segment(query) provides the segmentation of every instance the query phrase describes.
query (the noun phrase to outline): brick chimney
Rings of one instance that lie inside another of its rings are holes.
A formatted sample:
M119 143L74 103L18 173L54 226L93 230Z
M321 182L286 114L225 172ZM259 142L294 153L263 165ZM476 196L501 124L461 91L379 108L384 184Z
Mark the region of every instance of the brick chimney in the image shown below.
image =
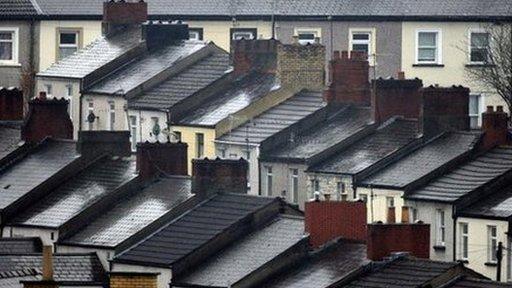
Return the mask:
M23 120L23 108L24 104L23 99L23 92L15 88L4 88L0 87L0 121L18 121Z
M176 143L166 142L168 143L159 143L161 142L152 143L146 142L137 144L137 149L136 156L137 154L136 166L139 173L139 176L146 180L152 178L160 173L170 175L187 175L187 153L188 145L182 142Z
M250 40L240 39L242 40L233 40L231 43L231 50L233 54L232 58L235 76L239 76L250 72L251 71L255 71L275 73L276 65L278 41L273 39L267 40L260 39Z
M109 288L139 288L141 287L154 288L158 287L158 277L160 273L131 272L130 272L109 272L110 284Z
M63 99L46 99L46 92L40 92L40 96L29 101L29 110L21 131L21 139L28 142L38 142L47 137L50 137L62 139L73 139L73 125L68 112L68 101Z
M161 47L177 41L189 39L189 29L188 25L180 21L148 21L142 25L142 38L146 41L146 45L149 50Z
M234 193L247 194L247 180L248 162L242 158L238 160L226 159L222 159L218 158L213 160L207 158L203 159L192 159L192 174L193 178L192 187L192 193L206 197L218 193Z
M469 130L470 126L469 111L469 89L461 86L444 87L431 86L421 89L423 96L423 134L427 137L431 137L446 131L463 130Z
M113 156L127 157L131 155L130 131L80 131L78 136L77 149L78 152L83 155L97 155L100 153L106 153Z
M328 87L324 92L324 99L329 103L344 103L365 106L369 106L371 93L369 79L369 65L366 54L353 50L349 59L349 54L346 50L341 52L335 50L332 58L329 62L329 82Z
M490 149L496 146L508 144L509 143L507 135L508 135L508 117L507 113L503 111L503 106L497 106L495 111L493 106L488 106L486 111L482 115L482 128L484 135L483 140L481 144L481 149L486 150Z
M314 89L322 89L324 86L325 80L325 46L317 43L305 45L301 45L297 43L293 44L283 44L279 43L277 50L277 77L278 75L282 87Z
M148 19L148 6L144 1L138 0L110 0L103 3L103 19L102 26L103 34L108 36L113 34L118 30L126 27L139 25Z
M52 246L43 246L42 263L42 280L35 280L21 281L24 288L58 288L58 283L54 279L53 260L53 256L52 252L53 248Z
M400 73L398 79L384 79L380 78L371 82L375 90L372 101L372 108L374 112L374 118L377 123L381 123L395 116L401 116L410 119L421 119L422 111L422 97L420 89L423 85L421 80L417 79L406 79L404 74Z
M310 236L310 244L313 248L317 248L329 242L338 238L360 242L365 242L367 234L366 228L367 218L366 204L361 201L354 202L346 201L312 201L305 203L305 230Z
M429 259L430 247L430 225L421 223L409 224L404 224L400 223L394 224L385 224L378 223L374 224L368 224L367 247L367 258L374 261L379 261L395 252L409 252L413 257Z

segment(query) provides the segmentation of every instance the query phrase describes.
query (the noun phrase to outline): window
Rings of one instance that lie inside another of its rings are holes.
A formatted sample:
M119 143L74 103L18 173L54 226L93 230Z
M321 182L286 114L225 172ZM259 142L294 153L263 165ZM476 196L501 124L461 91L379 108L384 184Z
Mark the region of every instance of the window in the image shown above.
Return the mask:
M137 117L135 116L129 116L130 122L130 131L132 147L132 151L136 151L137 139Z
M299 182L299 176L298 169L290 169L290 184L289 191L291 191L292 199L293 203L298 203L298 199L299 195L298 196Z
M47 96L51 96L53 91L52 86L51 84L44 84L44 88L47 94Z
M273 175L272 166L268 166L264 169L266 169L266 194L267 196L271 196L272 195L273 181Z
M192 40L199 40L197 41L203 40L203 28L190 28L189 31L189 39Z
M312 192L311 190L312 196L312 198L315 198L315 193L318 192L319 194L320 190L320 184L319 180L315 179L314 179L312 180L311 181L311 186Z
M202 133L196 133L196 158L202 158L204 155L204 134Z
M229 156L229 158L233 159L237 159L238 157L239 156L235 153L230 153Z
M176 142L180 142L182 139L182 135L180 131L173 131L175 139Z
M57 59L60 60L66 57L67 57L77 51L79 47L79 32L77 31L65 30L60 30L58 36L58 41L59 39L58 46L58 55Z
M469 107L470 127L473 129L479 128L479 121L481 112L482 102L482 98L480 94L470 94L469 103Z
M488 226L488 262L493 263L497 261L496 257L497 245L497 227L495 226Z
M0 65L7 65L18 64L18 28L0 28Z
M50 238L52 241L55 240L55 233L53 232L50 233Z
M346 201L347 199L347 197L345 183L341 182L337 182L337 200Z
M418 219L419 221L418 216L418 210L415 208L411 208L410 210L412 222L415 223Z
M248 162L251 158L251 151L248 149L246 150L245 151L246 160L248 160Z
M298 28L300 29L296 29L295 34L297 35L298 39L298 43L302 45L310 44L314 44L316 38L320 38L321 36L321 31L322 30L318 29Z
M160 136L161 130L159 122L159 118L157 117L151 117L151 130L150 135L153 136L155 140L159 140L158 139L159 134Z
M441 64L441 43L440 30L418 30L416 37L416 48L417 46L416 55L416 64Z
M488 62L488 57L489 33L483 32L470 32L470 38L469 43L470 41L469 49L470 49L469 53L470 63L482 64Z
M220 158L225 158L226 156L226 148L224 147L218 147L217 150L217 156L222 157Z
M88 104L88 115L87 113L88 130L92 131L93 129L93 122L89 121L89 115L94 114L94 103L93 101L89 101Z
M350 50L353 51L360 51L364 52L368 55L372 54L371 47L371 32L357 32L353 31L351 32L350 45L351 45Z
M388 208L393 207L395 207L394 202L394 197L386 197L386 201L387 205Z
M436 245L439 246L445 246L445 228L446 230L445 223L445 214L444 210L437 210L436 213L436 218L437 216L436 223L437 227L436 238Z
M257 29L249 28L232 28L231 31L231 39L234 40L239 40L244 39L249 40L256 39L257 37Z
M460 251L460 257L463 261L468 259L468 224L466 223L460 223L459 225L460 243L459 247Z
M71 119L73 118L73 85L71 84L67 84L66 87L66 97L68 101L68 113Z
M116 116L115 111L115 103L113 102L109 102L109 130L113 131L114 129L115 131L115 120Z

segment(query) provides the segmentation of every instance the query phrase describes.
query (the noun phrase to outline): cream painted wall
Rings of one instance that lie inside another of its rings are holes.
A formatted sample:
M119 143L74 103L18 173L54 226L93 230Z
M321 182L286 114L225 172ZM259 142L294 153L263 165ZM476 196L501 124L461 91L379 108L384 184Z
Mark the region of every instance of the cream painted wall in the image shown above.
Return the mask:
M126 100L121 97L115 97L99 95L84 95L82 98L82 130L89 130L89 124L86 120L90 112L89 109L89 103L93 102L93 112L97 118L92 125L92 130L109 130L110 117L109 113L110 109L110 102L114 103L115 111L115 121L114 130L127 130L127 123L125 107L126 107ZM73 119L74 124L78 127L78 120Z
M57 240L59 236L59 232L54 229L33 228L27 227L17 227L7 226L3 228L3 233L2 237L8 238L17 237L37 237L41 238L43 245L53 246ZM52 238L52 233L53 235L53 241Z
M181 141L188 144L188 170L189 176L192 172L192 159L196 158L196 134L201 132L204 136L204 157L212 158L216 156L215 146L215 142L216 134L215 129L211 128L196 127L186 126L171 126L171 131L181 132Z
M96 253L105 270L108 271L110 270L109 260L112 258L115 252L114 249L101 249L97 247L91 248L93 247L84 247L72 246L62 245L56 244L56 248L55 249L56 253Z
M39 62L39 71L43 71L54 63L56 62L57 50L57 33L58 29L63 28L78 29L83 34L80 35L81 43L81 47L84 47L93 41L101 35L101 21L57 21L41 21L40 26L40 31L39 35L40 39Z
M466 266L492 279L496 280L496 267L494 266L485 265L488 260L488 225L497 226L497 242L501 241L506 249L510 249L507 239L508 227L508 222L504 221L483 219L469 218L462 217L457 219L457 260L461 259L462 255L461 248L461 237L459 223L468 223L468 257ZM507 278L507 273L510 264L507 260L507 254L511 252L504 251L504 253L501 279L506 282Z
M131 265L127 264L113 263L112 271L117 272L129 272L152 273L161 273L157 277L157 282L158 280L157 287L160 288L168 288L172 277L172 273L171 269L160 268L147 266Z
M380 189L371 189L363 187L358 187L357 190L358 197L360 198L360 194L364 194L367 195L367 209L368 213L367 214L369 223L380 221L386 223L387 219L388 207L388 197L393 197L395 210L395 214L396 222L401 222L402 212L402 208L404 205L403 195L403 191L398 190Z

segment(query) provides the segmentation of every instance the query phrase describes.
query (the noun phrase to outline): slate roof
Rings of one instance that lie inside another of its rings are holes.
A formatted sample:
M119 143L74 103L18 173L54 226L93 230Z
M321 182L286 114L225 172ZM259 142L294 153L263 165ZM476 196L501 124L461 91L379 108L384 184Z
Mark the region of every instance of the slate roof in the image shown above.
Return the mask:
M165 81L134 99L129 99L128 104L128 108L143 109L155 109L159 110L165 108L169 108L185 98L194 94L224 76L229 68L229 54L215 49L213 54L197 62L175 76L171 77Z
M453 283L453 284L445 286L445 287L456 288L497 288L501 287L505 288L512 287L511 283L498 282L484 279L468 278L461 278Z
M161 72L175 65L180 60L193 54L208 45L206 42L198 41L191 41L187 40L178 42L163 48L149 51L139 58L114 71L102 80L94 84L93 86L86 89L85 93L112 94L124 95L157 75Z
M276 201L276 199L259 197L239 194L219 194L186 213L179 218L169 223L155 233L131 248L123 252L114 258L114 262L129 263L137 263L154 266L167 267L186 256L220 234L226 229L260 209Z
M186 276L176 280L177 283L219 287L223 286L228 287L238 282L259 269L264 265L298 243L306 237L304 231L304 220L300 218L294 218L283 216L276 219L260 230L256 231L241 239L194 268L193 272Z
M449 203L455 201L470 192L492 181L512 169L512 147L505 146L495 148L457 168L454 170L432 181L425 186L414 191L405 197L410 199L430 201L445 202Z
M338 286L350 288L354 287L377 288L385 287L388 288L410 288L423 287L423 285L453 268L461 264L453 262L444 262L419 259L409 259L397 259L385 265L381 268L360 277L346 285Z
M348 174L356 174L365 170L380 161L396 152L418 138L417 121L398 119L395 120L378 129L373 133L356 142L346 149L323 162L316 165L308 171L323 173Z
M429 174L467 152L472 150L480 137L481 133L457 132L448 132L433 140L428 142L423 146L402 159L381 170L363 181L363 185L391 187L402 188L411 183Z
M0 125L0 159L4 158L4 157L13 152L19 147L18 145L21 141L21 133L20 129L13 128Z
M366 244L342 242L319 253L312 256L306 260L302 261L300 266L292 269L289 269L283 273L263 284L262 287L273 288L296 288L294 287L311 288L326 287L343 279L351 272L365 265L370 261L366 259Z
M350 107L348 106L343 108L326 122L322 122L317 125L308 131L300 135L293 136L287 144L272 150L261 156L266 159L270 157L273 161L278 160L295 159L306 160L314 156L330 147L342 142L357 132L363 130L366 126L372 122L370 114L370 109L364 108Z
M510 185L497 191L488 197L477 202L469 206L462 209L459 213L460 216L483 218L487 218L507 220L512 214L512 185Z
M0 255L11 254L19 254L38 253L42 253L42 243L40 238L32 237L25 238L0 238Z
M180 120L176 121L175 125L198 126L214 126L219 122L234 113L245 108L254 102L262 98L270 92L279 88L276 76L271 74L252 73L235 82L230 88L219 93L211 97L196 109Z
M53 261L54 277L56 281L72 282L102 283L105 279L105 271L99 259L95 253L89 253L87 254L54 254ZM42 254L13 254L11 255L0 255L0 273L3 273L28 269L35 269L42 272Z
M2 0L0 3L1 18L6 17L6 18L20 16L34 16L38 14L37 6L33 5L32 1L28 0Z
M69 141L59 141L50 139L40 145L24 158L5 170L0 172L0 209L5 208L26 194L72 162L79 157L75 147L76 143Z
M23 284L20 283L20 281L31 281L40 280L41 271L34 269L24 269L22 270L13 271L7 272L0 272L0 288L23 288Z
M245 143L258 144L267 138L293 124L324 107L327 104L323 101L322 92L303 90L290 98L255 117L248 122L223 135L216 140L223 142L238 143Z
M24 225L50 227L57 228L109 193L111 193L122 184L127 181L136 177L135 172L135 161L131 160L104 158L67 181L65 182L31 207L21 212L11 221L10 225Z
M117 58L135 48L140 44L141 32L141 28L135 28L126 30L108 38L101 36L85 47L79 50L75 53L53 64L45 70L38 73L37 76L48 77L74 78L79 79L83 78ZM86 1L66 1L70 6L79 6Z
M165 214L184 201L191 197L191 182L189 177L172 176L174 177L162 178L142 190L125 199L120 199L116 205L97 218L93 220L73 235L66 239L59 241L60 244L69 245L74 245L97 246L114 248L122 242Z

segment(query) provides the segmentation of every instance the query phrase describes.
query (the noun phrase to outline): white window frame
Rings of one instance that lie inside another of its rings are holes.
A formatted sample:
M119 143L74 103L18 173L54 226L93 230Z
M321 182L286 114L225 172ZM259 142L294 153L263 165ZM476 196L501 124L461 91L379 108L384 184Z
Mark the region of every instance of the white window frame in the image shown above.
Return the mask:
M436 212L436 246L445 246L446 244L446 214L444 210L442 209L437 209Z
M196 148L195 155L196 158L203 158L205 155L205 135L206 134L197 132L196 134L195 132L195 144ZM202 141L201 146L200 143L200 135L202 135ZM201 147L201 149L200 150L200 145Z
M470 28L468 31L468 62L469 64L478 65L484 64L487 62L477 61L472 61L471 59L472 45L471 43L472 33L485 33L490 34L488 33L490 32L483 28ZM488 42L489 41L491 41L490 36L489 34Z
M250 31L234 31L232 34L232 40L244 39L247 40L253 40L257 38L257 35L254 35L254 33ZM250 37L249 38L245 37L241 37L241 38L237 37L237 34L243 35L242 34L250 35Z
M108 130L110 131L114 131L115 129L115 122L116 118L115 103L114 101L108 101L109 112L108 113ZM114 109L111 108L113 107Z
M376 65L376 56L375 58L376 50L376 28L350 28L348 35L349 39L348 40L348 51L353 51L353 44L368 44L368 57L369 65L372 66ZM353 40L353 34L369 34L369 40Z
M459 250L460 260L462 260L467 261L469 257L469 223L465 222L460 222L459 225ZM466 228L466 232L464 232L464 227ZM466 244L464 247L464 243Z
M270 196L272 195L273 185L273 170L272 166L265 166L265 170L266 176L265 174L266 180L266 184L265 188L266 196Z
M496 255L496 250L498 246L498 230L496 225L487 225L487 253L488 263L495 263L497 262ZM492 229L494 229L496 233L493 237L492 233ZM494 245L496 249L493 250L493 242L494 240Z
M73 105L73 84L66 84L66 98L69 102L68 105L68 113L71 119L73 119L73 110L74 112Z
M47 95L47 97L52 97L53 93L53 85L50 83L46 83L42 86L44 86L45 91Z
M291 168L290 171L290 180L289 185L290 185L289 189L291 197L291 200L292 202L297 204L298 203L299 193L299 169L295 168ZM297 185L295 187L295 183L296 181Z
M58 60L63 59L61 53L61 48L74 48L76 49L75 53L76 52L80 49L80 32L81 31L70 28L59 28L57 38L58 36L57 50L58 48ZM75 34L75 44L62 44L61 41L61 34Z
M475 96L477 96L479 97L478 102L478 108L477 114L472 114L470 110L469 112L470 122L471 124L471 119L472 117L476 117L477 119L477 127L471 127L469 128L476 129L480 128L482 124L482 120L481 118L482 114L484 111L484 95L481 93L470 93L469 103L471 106L471 98Z
M139 119L137 115L129 115L128 119L129 121L128 122L130 134L130 138L131 146L132 151L136 151L138 136L137 136L139 128L139 123L140 125ZM135 119L135 124L132 124L132 119Z
M340 201L342 201L347 200L348 196L346 185L342 180L341 180L336 183L337 196L337 200Z
M0 27L0 32L12 32L13 36L12 40L12 50L13 48L12 55L12 60L0 60L0 66L13 66L13 65L17 66L21 65L19 62L19 28L17 27ZM0 41L4 42L5 40L4 41L0 40Z
M204 40L201 38L204 38L204 30L203 28L190 28L189 31L189 40L200 41ZM191 37L193 34L198 36L196 37ZM202 33L201 33L200 29L201 30L203 31Z
M386 205L388 208L395 207L395 201L394 197L390 196L387 196L386 199Z
M314 39L310 40L302 40L298 38L298 43L302 45L313 44L315 43L317 37L318 38L319 38L321 44L321 38L322 40L321 33L321 28L311 28L301 27L299 28L295 28L294 31L294 35L298 37L301 35L299 34L312 34L314 35Z
M94 102L92 100L88 100L87 103L87 112L86 119L88 119L88 116L92 113L94 113ZM88 122L87 121L88 125L88 129L89 131L93 131L94 129L94 123Z
M416 29L415 34L415 64L418 65L423 65L421 64L428 65L433 65L431 64L438 65L442 65L443 62L442 57L442 52L443 48L442 41L442 30L438 28L433 28L431 29ZM436 59L433 61L419 61L418 56L419 58L419 34L422 33L437 33L436 42Z

